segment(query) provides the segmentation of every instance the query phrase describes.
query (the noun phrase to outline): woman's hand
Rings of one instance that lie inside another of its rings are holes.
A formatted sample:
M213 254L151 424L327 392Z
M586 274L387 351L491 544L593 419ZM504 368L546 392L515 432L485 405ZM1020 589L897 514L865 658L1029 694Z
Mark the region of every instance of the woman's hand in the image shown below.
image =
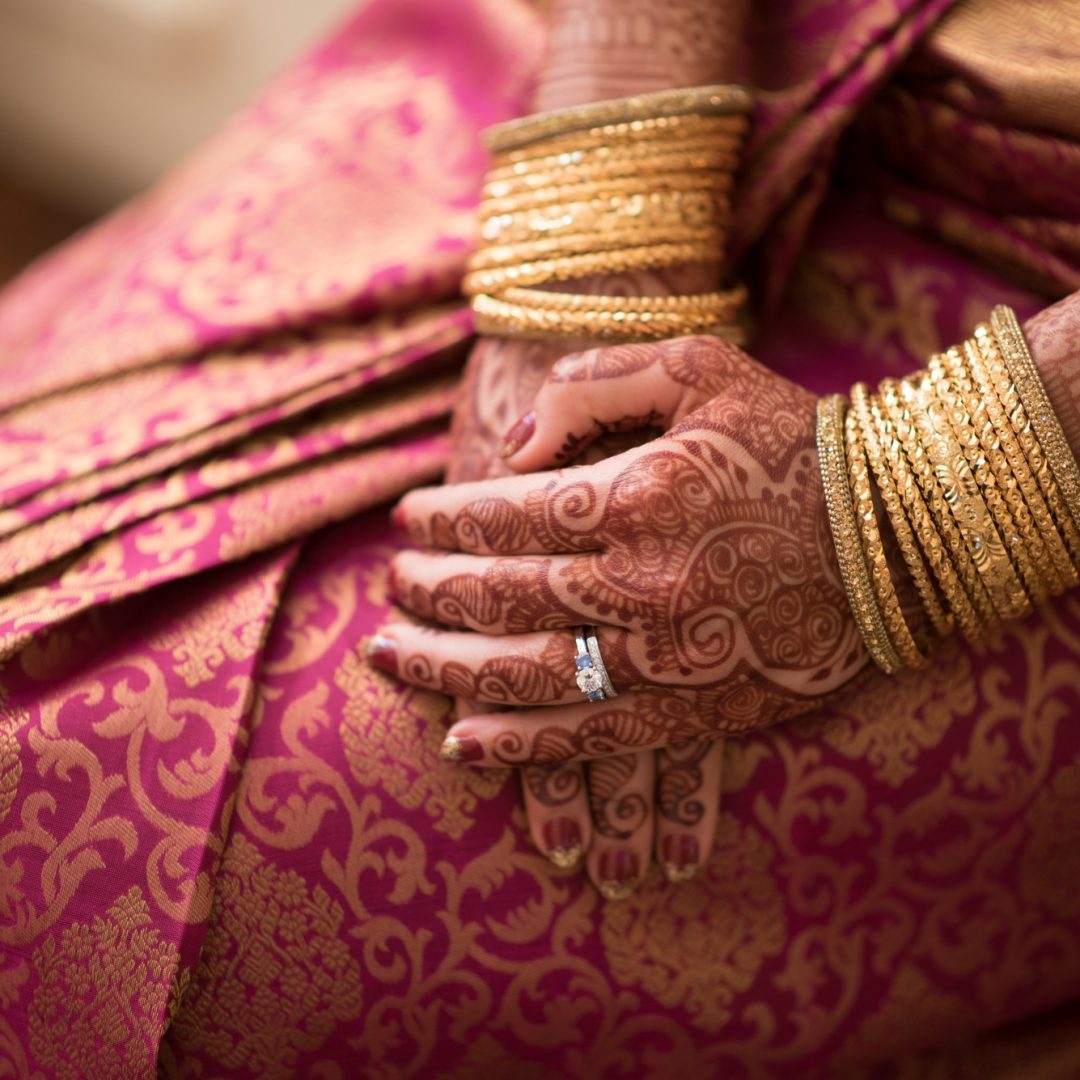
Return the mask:
M403 606L422 618L471 633L398 623L381 631L403 680L512 710L463 718L451 731L458 759L493 765L558 762L652 748L753 728L803 712L858 671L867 660L839 580L814 449L814 398L732 347L711 338L685 338L659 344L598 349L558 361L536 399L535 410L510 430L509 461L517 470L568 459L604 430L677 423L669 434L597 464L549 473L414 491L399 504L398 520L418 543L441 552L402 552L395 560L396 593ZM605 662L620 697L600 703L584 703L575 684L573 626L596 624Z

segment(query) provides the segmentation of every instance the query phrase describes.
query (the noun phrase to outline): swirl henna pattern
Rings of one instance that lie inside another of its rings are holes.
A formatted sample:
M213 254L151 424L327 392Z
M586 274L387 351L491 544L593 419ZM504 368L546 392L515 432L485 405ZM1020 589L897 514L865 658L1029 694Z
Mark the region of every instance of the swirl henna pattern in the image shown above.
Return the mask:
M469 718L467 726L485 762L516 763L600 756L741 731L799 714L847 681L866 661L837 572L814 450L814 398L733 347L710 339L690 338L654 345L598 350L559 361L536 400L536 436L511 463L529 468L529 454L549 457L568 437L622 420L621 403L648 395L661 419L681 421L666 435L595 465L411 493L402 503L399 515L416 542L442 551L402 553L395 562L397 596L411 613L457 630L439 631L401 625L385 628L398 654L400 675L409 682L504 706L551 706L542 712ZM597 624L607 667L622 696L599 705L583 706L573 681L573 640L565 630L579 623Z

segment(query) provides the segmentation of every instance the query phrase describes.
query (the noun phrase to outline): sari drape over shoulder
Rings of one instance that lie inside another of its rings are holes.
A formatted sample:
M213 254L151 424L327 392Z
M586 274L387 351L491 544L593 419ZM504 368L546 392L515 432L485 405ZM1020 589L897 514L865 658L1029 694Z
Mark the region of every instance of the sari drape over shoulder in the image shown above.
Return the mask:
M655 875L626 903L605 904L580 876L560 874L530 847L515 776L442 765L437 755L451 703L398 685L368 667L357 649L387 611L388 504L409 487L438 479L449 455L448 422L472 326L457 293L484 161L478 130L524 109L543 48L542 19L510 0L373 0L148 194L45 257L0 295L0 1075L18 1077L670 1076L685 1068L707 1076L1066 1076L1080 1070L1080 895L1075 823L1080 814L1080 597L1070 594L976 650L950 643L926 672L858 680L833 704L797 724L730 741L717 849L698 879L674 888ZM1008 0L773 0L755 6L747 52L760 99L736 208L733 258L771 315L752 349L772 367L819 392L912 369L1003 300L1027 315L1080 285L1078 125L1080 15L1064 0L1025 4L1022 33Z

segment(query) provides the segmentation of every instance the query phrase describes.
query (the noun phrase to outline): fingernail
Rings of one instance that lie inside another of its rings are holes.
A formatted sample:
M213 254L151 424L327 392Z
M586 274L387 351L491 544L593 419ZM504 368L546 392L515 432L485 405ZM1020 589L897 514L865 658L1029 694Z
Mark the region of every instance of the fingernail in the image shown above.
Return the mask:
M599 889L605 899L614 901L623 900L629 897L634 891L639 873L638 857L632 852L624 850L603 852L600 862L600 880Z
M559 869L570 869L580 861L583 853L580 830L576 822L566 817L559 817L546 822L543 828L543 836L548 858Z
M663 869L668 880L674 883L687 881L694 876L700 864L700 851L697 838L691 835L679 834L666 837L663 844Z
M381 634L377 634L370 638L365 647L365 654L370 664L378 669L394 676L398 676L398 661L396 648L393 641Z
M448 736L444 741L440 749L440 755L443 761L450 763L465 763L479 760L484 757L484 748L478 739L472 736Z
M536 424L535 412L530 410L521 417L504 435L499 451L500 458L507 458L517 453L534 436Z
M387 584L388 592L391 598L397 598L399 595L399 579L395 564L391 562L389 566L388 573Z
M407 533L407 522L403 508L399 503L392 511L390 517L392 526L398 531L402 533Z

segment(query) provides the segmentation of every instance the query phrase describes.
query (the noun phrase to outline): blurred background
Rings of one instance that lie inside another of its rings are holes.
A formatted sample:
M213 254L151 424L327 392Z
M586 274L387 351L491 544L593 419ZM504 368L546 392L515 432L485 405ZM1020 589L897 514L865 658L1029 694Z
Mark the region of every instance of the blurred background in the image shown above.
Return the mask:
M143 188L208 135L273 75L343 18L361 0L0 0L0 282L9 278L38 253Z

